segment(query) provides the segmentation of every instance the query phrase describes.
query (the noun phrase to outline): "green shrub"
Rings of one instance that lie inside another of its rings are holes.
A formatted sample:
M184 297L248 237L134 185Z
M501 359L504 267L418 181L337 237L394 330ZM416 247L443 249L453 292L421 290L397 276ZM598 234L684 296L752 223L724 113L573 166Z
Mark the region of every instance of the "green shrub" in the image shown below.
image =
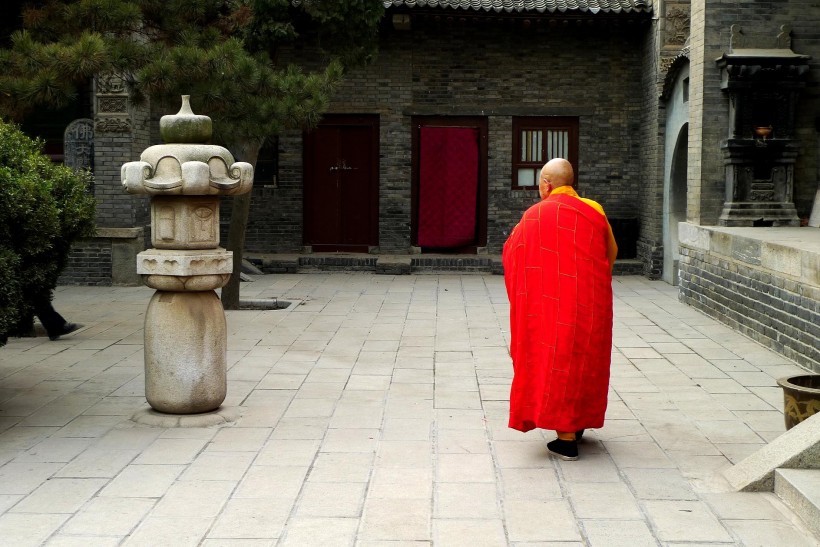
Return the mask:
M32 300L39 296L50 294L66 264L71 245L77 239L94 235L95 200L88 192L92 174L85 171L76 172L70 168L52 163L50 159L41 153L42 142L28 137L14 125L0 121L0 345L9 336L30 333L34 313Z

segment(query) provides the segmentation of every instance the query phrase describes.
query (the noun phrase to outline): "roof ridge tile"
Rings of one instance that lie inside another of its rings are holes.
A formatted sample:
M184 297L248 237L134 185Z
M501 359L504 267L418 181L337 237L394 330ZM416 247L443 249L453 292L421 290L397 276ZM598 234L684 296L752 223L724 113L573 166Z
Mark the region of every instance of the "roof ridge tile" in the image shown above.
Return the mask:
M447 8L502 13L520 12L518 13L536 12L540 13L551 12L579 11L593 13L601 12L605 13L612 12L617 13L642 12L651 13L653 9L653 0L648 0L382 0L385 8L395 7L418 8Z

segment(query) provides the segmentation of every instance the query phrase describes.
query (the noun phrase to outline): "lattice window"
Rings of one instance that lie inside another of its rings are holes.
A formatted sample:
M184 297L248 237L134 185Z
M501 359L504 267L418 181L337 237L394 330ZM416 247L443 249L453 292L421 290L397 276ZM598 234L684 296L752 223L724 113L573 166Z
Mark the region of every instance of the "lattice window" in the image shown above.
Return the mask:
M538 188L540 171L544 164L551 159L559 157L568 159L577 172L578 140L578 118L562 117L515 117L513 123L512 188L517 189Z

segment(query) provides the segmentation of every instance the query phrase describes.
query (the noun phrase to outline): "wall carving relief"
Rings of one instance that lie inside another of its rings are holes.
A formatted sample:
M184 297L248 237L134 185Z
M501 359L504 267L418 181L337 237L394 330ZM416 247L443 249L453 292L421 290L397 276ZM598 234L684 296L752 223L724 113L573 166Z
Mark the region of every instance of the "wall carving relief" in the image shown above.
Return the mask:
M690 8L688 4L683 5L672 5L666 11L665 45L677 45L681 46L685 44L690 34Z
M101 133L131 133L132 127L129 111L128 92L124 76L115 72L98 76L95 80L95 130Z
M662 30L660 38L661 42L658 63L658 70L656 82L658 96L665 99L677 71L677 67L682 66L682 59L688 61L689 56L690 16L690 2L674 2L666 5L664 12Z

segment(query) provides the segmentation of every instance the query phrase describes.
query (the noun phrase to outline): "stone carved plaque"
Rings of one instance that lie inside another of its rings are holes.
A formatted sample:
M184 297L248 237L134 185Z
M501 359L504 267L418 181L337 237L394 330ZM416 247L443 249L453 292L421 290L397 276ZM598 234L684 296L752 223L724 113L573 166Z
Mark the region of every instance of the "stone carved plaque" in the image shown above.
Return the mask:
M124 77L117 73L109 73L100 75L96 78L96 92L99 94L127 94Z
M175 238L175 212L174 207L168 206L159 206L155 208L155 214L157 218L157 237L162 240L167 241L173 241Z
M152 245L158 249L213 249L218 247L219 241L219 223L218 198L205 196L155 196L151 199L152 233Z
M95 93L96 114L95 129L101 133L128 133L132 129L129 114L128 92L124 76L117 73L100 74L95 81Z
M690 9L688 5L676 5L673 7L669 7L666 12L665 43L671 45L684 45L690 34Z
M749 197L750 201L762 201L767 202L774 201L775 197L774 185L770 183L753 183L751 187Z
M131 131L131 126L130 122L127 118L117 117L108 117L104 118L101 118L96 121L95 128L98 132L105 133L127 133Z
M191 222L190 231L190 241L198 243L211 242L216 241L216 230L217 226L214 220L216 216L216 210L209 206L195 205L189 218Z
M127 97L99 97L98 102L98 112L127 113Z
M64 164L76 170L89 169L93 169L94 147L94 124L93 120L86 118L81 118L73 121L68 125L64 132Z

